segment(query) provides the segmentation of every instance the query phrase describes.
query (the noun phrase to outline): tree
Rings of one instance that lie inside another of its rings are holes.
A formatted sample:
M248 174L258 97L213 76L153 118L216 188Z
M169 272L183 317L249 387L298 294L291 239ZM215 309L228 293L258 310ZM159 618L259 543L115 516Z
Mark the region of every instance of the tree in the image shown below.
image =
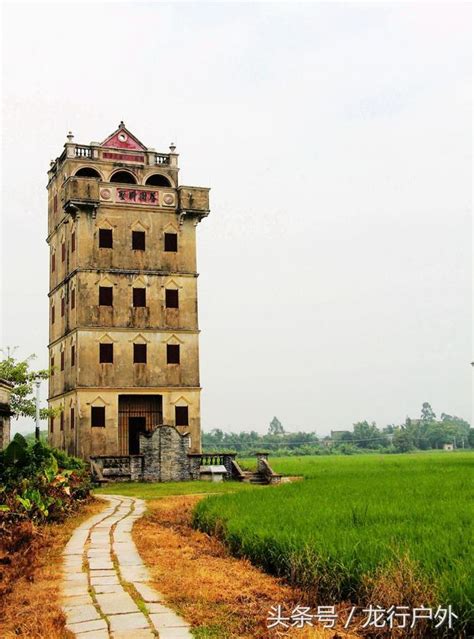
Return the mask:
M410 434L406 429L402 427L396 430L394 434L392 442L393 446L396 451L401 453L408 452L414 448L413 440Z
M276 436L284 435L285 433L283 426L276 416L274 417L270 423L268 431L269 436L270 435L278 435Z
M470 425L467 421L461 418L443 413L441 415L441 421L449 437L450 441L456 441L459 448L468 445Z
M11 409L17 419L20 416L31 417L35 417L36 411L36 404L33 395L34 382L38 379L47 379L49 375L49 371L45 369L34 371L30 370L30 363L36 356L32 355L21 361L17 361L10 353L10 349L7 349L7 357L0 361L0 378L4 379L14 384L12 391L11 398ZM41 409L40 414L40 419L45 419L56 413L51 409Z
M431 406L428 402L424 402L422 406L421 413L421 420L424 422L431 422L435 421L436 417L436 416Z
M224 438L224 434L222 430L217 428L216 428L211 431L211 433L214 439L217 444L221 444L222 443Z
M468 435L468 443L469 447L474 448L474 428L470 428Z
M355 423L353 426L353 441L359 448L376 448L382 445L386 442L386 437L382 436L374 421L370 424L366 421Z
M436 422L429 423L426 428L426 436L430 444L430 448L440 449L446 443L453 443L454 437L442 422L438 422L434 421Z
M422 450L426 450L430 448L430 442L427 436L427 432L428 428L432 422L425 422L421 420L416 419L412 420L407 418L405 425L405 429L410 437L414 447Z

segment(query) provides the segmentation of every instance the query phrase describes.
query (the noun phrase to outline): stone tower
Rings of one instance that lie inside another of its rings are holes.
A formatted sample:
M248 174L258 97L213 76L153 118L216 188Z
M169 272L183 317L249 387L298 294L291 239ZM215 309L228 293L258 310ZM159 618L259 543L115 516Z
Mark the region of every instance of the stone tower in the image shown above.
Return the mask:
M196 225L209 211L209 188L179 186L178 156L172 144L169 153L159 153L143 144L122 124L101 143L76 144L70 133L63 152L51 165L48 175L48 243L50 251L49 346L51 373L49 384L49 405L60 410L48 425L51 444L84 458L94 455L126 455L139 453L139 435L161 424L173 425L183 434L190 433L190 452L200 452L200 397L197 302Z

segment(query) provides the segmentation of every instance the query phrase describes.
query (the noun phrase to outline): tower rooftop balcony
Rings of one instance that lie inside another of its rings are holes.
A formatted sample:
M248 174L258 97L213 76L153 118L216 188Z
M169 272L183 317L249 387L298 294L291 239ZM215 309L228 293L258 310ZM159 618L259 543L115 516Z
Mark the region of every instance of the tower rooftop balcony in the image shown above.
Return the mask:
M117 162L142 166L162 166L176 169L178 165L178 153L160 153L148 148L145 152L127 151L116 149L103 149L100 144L94 143L86 145L71 143L66 143L63 153L51 163L50 171L54 174L57 170L67 159L85 160L96 162Z
M92 142L87 145L75 143L73 133L69 133L62 154L51 162L50 170L48 174L51 179L63 163L69 160L76 161L84 161L103 164L108 163L141 167L161 167L177 171L179 154L175 153L175 144L170 144L170 153L161 153L152 148L147 147L126 128L122 121L118 128L102 142Z

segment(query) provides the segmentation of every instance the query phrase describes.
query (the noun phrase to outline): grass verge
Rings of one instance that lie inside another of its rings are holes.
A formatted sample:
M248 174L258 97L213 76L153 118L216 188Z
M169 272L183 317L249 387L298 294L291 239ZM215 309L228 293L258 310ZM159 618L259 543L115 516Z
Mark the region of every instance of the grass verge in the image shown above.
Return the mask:
M111 494L135 497L147 500L151 500L171 496L202 494L224 494L238 492L243 492L262 489L262 487L234 481L215 482L201 481L189 481L185 482L166 482L162 483L140 482L119 482L106 484L94 490L94 494L100 496L100 494Z
M145 517L137 521L133 529L133 538L140 554L151 572L155 588L164 595L167 605L173 608L192 625L193 635L198 639L268 639L279 636L278 631L268 631L266 621L271 606L281 604L291 609L301 602L301 594L299 590L284 584L281 580L266 574L245 561L230 556L225 546L216 539L191 528L190 524L192 509L202 496L187 496L156 500L148 502L149 512ZM291 629L285 633L285 637L299 639L327 639L335 636L335 632L312 628ZM342 631L338 636L342 638L354 636Z

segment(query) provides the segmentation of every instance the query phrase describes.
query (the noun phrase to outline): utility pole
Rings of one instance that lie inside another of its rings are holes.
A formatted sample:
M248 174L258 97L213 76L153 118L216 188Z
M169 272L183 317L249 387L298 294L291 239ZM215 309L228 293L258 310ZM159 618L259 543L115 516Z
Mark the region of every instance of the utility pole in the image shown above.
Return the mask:
M40 386L41 382L38 378L36 381L35 379L36 391L36 415L35 436L35 440L38 441L40 440Z

